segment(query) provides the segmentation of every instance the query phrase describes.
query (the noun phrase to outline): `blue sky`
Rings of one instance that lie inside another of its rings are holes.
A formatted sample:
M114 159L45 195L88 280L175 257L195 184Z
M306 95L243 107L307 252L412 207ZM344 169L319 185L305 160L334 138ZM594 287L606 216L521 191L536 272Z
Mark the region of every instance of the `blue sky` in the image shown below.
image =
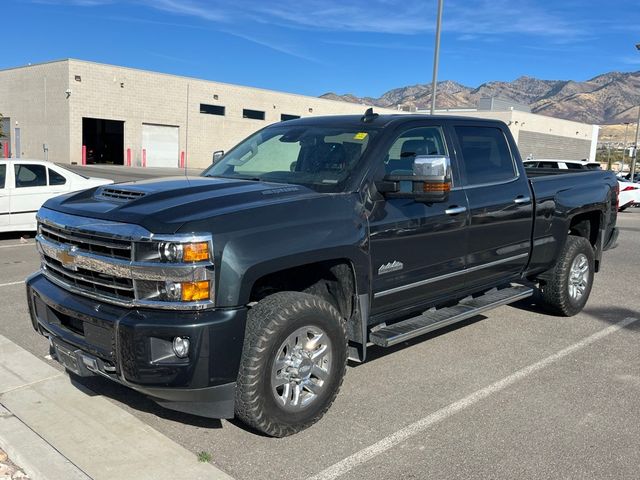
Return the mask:
M69 57L316 96L329 91L375 97L394 87L430 82L431 78L437 0L2 0L4 47L0 56L0 68ZM609 71L640 71L640 53L633 46L640 41L640 11L637 0L594 1L559 0L445 0L439 80L449 79L474 87L489 80L513 80L522 74L547 79L584 80Z

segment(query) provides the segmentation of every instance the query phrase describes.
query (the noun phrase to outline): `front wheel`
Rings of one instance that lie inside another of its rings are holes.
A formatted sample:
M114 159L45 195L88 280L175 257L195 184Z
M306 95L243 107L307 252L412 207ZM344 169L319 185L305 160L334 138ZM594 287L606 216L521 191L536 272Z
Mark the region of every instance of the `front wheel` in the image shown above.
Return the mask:
M565 316L572 316L580 312L587 302L592 286L594 277L595 259L593 249L589 241L585 237L569 236L565 245L553 269L545 274L545 281L541 288L541 296L544 303L555 312Z
M236 415L245 423L271 436L282 437L301 431L318 421L328 409L337 395L345 373L347 358L347 339L344 322L335 307L325 300L313 295L296 292L280 292L269 296L259 302L249 313L236 393Z

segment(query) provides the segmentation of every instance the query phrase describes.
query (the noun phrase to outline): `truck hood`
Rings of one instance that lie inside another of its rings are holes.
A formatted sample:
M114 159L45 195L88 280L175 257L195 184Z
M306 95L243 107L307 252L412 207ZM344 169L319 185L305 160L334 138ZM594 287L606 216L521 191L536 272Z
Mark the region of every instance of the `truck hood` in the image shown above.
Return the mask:
M141 226L154 233L175 233L184 223L202 221L226 214L266 206L264 205L301 201L322 195L304 186L222 178L200 177L171 177L101 186L80 192L68 194L51 199L44 204L46 208L64 213L91 218L136 224Z

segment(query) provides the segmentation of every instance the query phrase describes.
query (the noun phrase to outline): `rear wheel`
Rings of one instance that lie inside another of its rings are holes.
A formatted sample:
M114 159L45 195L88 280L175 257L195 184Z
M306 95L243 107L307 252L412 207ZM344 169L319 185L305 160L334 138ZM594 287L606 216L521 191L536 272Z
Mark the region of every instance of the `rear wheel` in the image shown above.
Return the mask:
M296 292L281 292L269 296L262 300L249 312L244 346L237 384L236 401L236 416L254 428L272 436L281 437L293 434L310 426L321 418L333 402L342 383L346 367L347 355L347 338L344 323L335 307L325 300L312 295Z
M588 299L593 284L595 260L592 246L586 238L574 236L569 236L565 245L553 269L544 275L544 283L541 288L541 296L544 304L557 313L566 316L573 316L582 310Z

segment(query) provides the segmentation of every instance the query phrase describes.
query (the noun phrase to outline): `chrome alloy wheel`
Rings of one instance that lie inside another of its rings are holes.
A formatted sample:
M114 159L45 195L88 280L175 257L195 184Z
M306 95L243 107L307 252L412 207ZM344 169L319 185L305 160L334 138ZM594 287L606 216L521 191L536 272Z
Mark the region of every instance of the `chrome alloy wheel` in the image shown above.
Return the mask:
M581 253L575 257L572 263L569 276L568 288L570 297L575 301L579 301L584 295L589 283L589 263L586 255Z
M277 351L276 357L273 364L271 376L271 385L274 396L279 405L288 411L299 411L310 405L326 387L329 377L332 360L332 344L327 334L320 328L313 326L306 326L298 329L288 336Z

